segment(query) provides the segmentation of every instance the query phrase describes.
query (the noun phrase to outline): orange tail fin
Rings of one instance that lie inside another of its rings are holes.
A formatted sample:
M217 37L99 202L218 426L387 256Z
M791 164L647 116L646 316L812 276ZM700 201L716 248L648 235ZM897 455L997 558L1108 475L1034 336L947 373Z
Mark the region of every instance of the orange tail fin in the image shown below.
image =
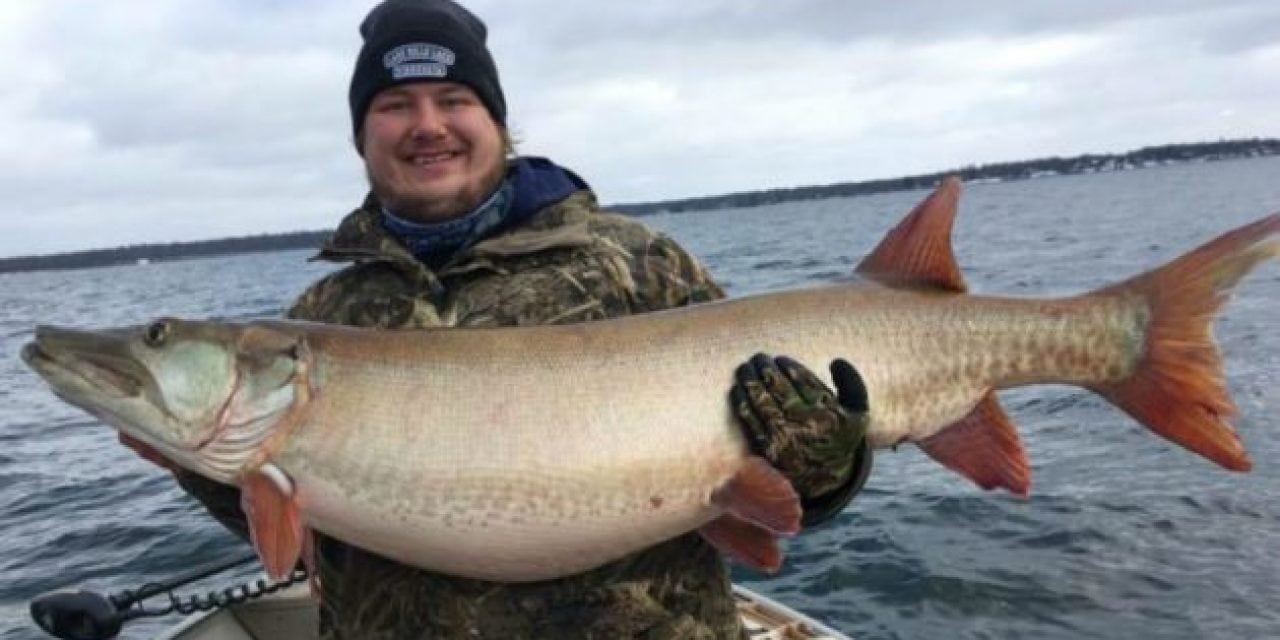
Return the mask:
M1212 331L1212 322L1229 297L1233 287L1258 264L1266 260L1280 258L1280 214L1276 214L1227 233L1163 267L1098 292L1105 295L1141 296L1147 303L1150 315L1145 336L1145 349L1135 373L1127 379L1093 388L1156 433L1229 469L1246 472L1252 465L1230 421L1237 413L1225 382L1221 359Z

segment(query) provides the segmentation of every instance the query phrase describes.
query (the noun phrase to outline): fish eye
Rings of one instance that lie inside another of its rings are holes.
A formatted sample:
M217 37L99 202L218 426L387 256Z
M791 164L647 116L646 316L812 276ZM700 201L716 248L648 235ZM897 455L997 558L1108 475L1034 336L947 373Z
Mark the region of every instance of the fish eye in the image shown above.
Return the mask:
M171 330L169 322L162 320L154 322L147 326L144 332L144 343L151 347L158 347L162 346L168 337Z

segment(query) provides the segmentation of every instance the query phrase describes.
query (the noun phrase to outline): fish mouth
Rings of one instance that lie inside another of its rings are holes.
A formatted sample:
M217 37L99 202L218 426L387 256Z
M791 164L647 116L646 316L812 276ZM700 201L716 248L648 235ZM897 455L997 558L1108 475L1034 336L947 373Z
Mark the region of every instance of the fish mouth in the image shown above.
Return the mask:
M74 393L75 389L90 390L116 398L128 398L140 396L150 376L143 367L129 355L123 339L102 333L85 332L48 326L37 326L35 333L35 340L24 345L20 353L22 360L50 383L56 391Z
M115 329L100 331L83 331L50 326L36 326L34 340L24 345L20 352L21 359L44 379L55 395L117 429L123 437L122 442L138 451L145 458L167 460L161 465L171 467L194 442L171 442L137 422L137 408L143 403L166 421L177 420L157 398L155 376L134 354L138 332L136 328ZM189 437L205 445L200 433ZM141 443L143 447L132 446L131 441Z

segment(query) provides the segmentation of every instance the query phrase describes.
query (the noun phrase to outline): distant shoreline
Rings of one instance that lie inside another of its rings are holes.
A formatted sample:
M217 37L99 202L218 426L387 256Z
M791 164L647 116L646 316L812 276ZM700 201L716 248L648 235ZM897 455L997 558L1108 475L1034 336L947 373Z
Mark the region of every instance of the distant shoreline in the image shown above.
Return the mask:
M1051 157L1015 162L973 165L932 173L897 178L766 190L661 201L610 205L609 210L637 216L751 207L787 202L863 195L930 188L946 176L956 175L966 182L1001 182L1059 175L1071 175L1123 171L1163 165L1261 157L1280 155L1280 138L1251 138L1202 143L1176 144L1146 147L1120 154L1089 154L1065 158ZM0 258L0 273L83 268L131 264L140 264L233 254L319 248L330 230L258 235L201 241L135 245L46 255Z

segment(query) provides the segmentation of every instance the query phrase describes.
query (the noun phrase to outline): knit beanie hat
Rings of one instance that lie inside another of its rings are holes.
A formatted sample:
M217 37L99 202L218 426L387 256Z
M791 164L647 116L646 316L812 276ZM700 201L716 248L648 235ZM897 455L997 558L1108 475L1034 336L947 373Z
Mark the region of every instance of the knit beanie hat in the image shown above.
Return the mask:
M361 24L360 31L364 42L357 59L350 85L349 94L353 131L358 135L373 97L382 90L401 83L433 80L457 82L471 87L497 123L505 126L506 106L495 64L485 45L487 30L483 22L465 8L449 0L386 0L372 9Z

